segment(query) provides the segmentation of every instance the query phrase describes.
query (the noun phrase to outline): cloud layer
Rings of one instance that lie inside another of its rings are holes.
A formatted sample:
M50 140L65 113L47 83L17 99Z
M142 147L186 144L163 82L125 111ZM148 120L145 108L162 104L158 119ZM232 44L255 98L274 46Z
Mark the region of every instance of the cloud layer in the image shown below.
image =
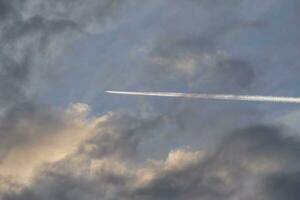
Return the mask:
M201 150L196 151L186 148L177 149L170 152L165 160L149 160L141 162L134 159L137 155L136 148L142 142L135 140L142 134L136 125L144 126L152 122L152 118L141 120L135 117L128 121L132 116L111 113L100 118L86 121L87 125L94 124L89 132L84 129L86 139L82 140L80 148L57 162L45 164L37 170L35 178L31 181L30 185L15 189L15 192L6 192L3 196L3 200L37 199L146 199L223 199L260 199L264 200L285 198L290 195L291 200L299 198L296 188L299 186L299 180L296 176L299 172L299 163L297 159L300 153L299 140L295 138L284 136L282 127L255 126L236 131L228 135L211 151ZM124 136L124 131L131 134ZM93 141L106 141L96 143Z
M115 99L99 95L100 89L135 90L186 90L194 92L225 93L246 93L282 96L296 96L292 85L299 83L299 27L298 2L294 0L267 0L263 2L256 0L193 0L183 1L175 0L142 2L135 0L88 0L83 2L78 0L0 0L0 200L90 200L97 199L112 200L116 199L133 200L201 199L208 200L243 199L248 200L299 199L300 173L299 157L300 145L297 121L298 111L291 107L285 109L251 104L200 103L189 101L170 101L139 98L131 101L122 97ZM80 99L91 103L75 103ZM90 51L86 46L95 48Z

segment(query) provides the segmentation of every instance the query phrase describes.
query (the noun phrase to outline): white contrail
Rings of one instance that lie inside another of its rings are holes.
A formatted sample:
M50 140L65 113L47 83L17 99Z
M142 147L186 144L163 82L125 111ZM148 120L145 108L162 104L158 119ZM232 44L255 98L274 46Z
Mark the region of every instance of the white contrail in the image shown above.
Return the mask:
M185 93L163 92L139 92L117 91L106 91L106 93L119 94L129 95L144 96L149 96L168 97L172 97L191 98L208 99L219 100L223 100L244 101L251 101L264 102L285 103L295 103L300 104L300 97L294 97L272 96L260 96L244 95L222 94L215 94L193 93Z

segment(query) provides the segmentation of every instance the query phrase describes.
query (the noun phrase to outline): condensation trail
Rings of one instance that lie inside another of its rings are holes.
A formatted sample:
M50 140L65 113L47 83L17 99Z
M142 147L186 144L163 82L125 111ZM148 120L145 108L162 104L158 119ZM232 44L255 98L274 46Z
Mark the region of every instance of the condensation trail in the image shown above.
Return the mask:
M189 98L194 98L212 100L223 100L244 101L250 101L263 102L284 103L293 103L300 104L300 98L298 97L294 97L272 96L260 96L244 95L222 94L216 94L194 93L185 93L163 92L138 92L118 91L106 91L106 93L128 95L145 96L170 97Z

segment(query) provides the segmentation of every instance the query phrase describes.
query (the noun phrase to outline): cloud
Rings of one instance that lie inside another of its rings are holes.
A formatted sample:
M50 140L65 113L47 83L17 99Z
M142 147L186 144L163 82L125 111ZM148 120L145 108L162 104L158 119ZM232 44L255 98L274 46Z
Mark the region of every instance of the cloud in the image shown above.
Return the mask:
M49 164L40 169L31 185L25 186L21 192L9 192L2 198L6 200L41 199L95 199L99 198L106 199L143 199L147 200L162 199L196 199L200 197L204 199L233 199L238 198L249 199L253 198L266 200L275 198L282 199L291 193L296 194L293 188L297 188L299 180L293 173L298 173L299 165L297 159L300 152L298 140L282 135L285 130L277 127L256 126L240 130L226 136L214 150L209 151L205 150L195 151L188 149L178 149L170 152L166 160L149 160L142 163L109 154L103 157L93 157L89 153L77 152L55 163ZM119 147L128 145L118 143ZM105 145L100 143L99 146ZM264 187L256 187L260 185Z
M139 114L118 112L119 113L112 113L105 116L106 120L97 124L97 134L89 139L80 147L79 151L85 154L87 154L92 158L99 158L103 157L110 156L125 158L129 159L136 156L139 144L145 139L151 137L153 134L153 129L159 126L163 122L160 115L151 115L146 117L140 116L142 113Z
M171 151L165 160L149 160L141 164L108 154L104 157L96 157L84 152L76 153L55 163L46 165L37 173L33 183L19 192L7 192L3 199L59 199L95 199L99 198L108 199L187 199L196 199L200 197L204 199L231 199L238 198L249 199L253 198L260 199L271 199L283 197L292 193L291 198L296 198L298 194L297 190L298 176L292 175L299 172L299 164L298 159L300 152L298 139L293 138L282 135L283 130L277 127L257 126L239 130L226 136L220 144L212 151L193 151L189 149L180 149ZM99 147L106 144L98 143ZM123 152L122 148L115 151ZM126 142L118 145L128 145ZM261 185L264 187L255 187Z
M265 180L263 184L265 189L269 192L267 196L271 199L275 199L275 200L287 198L293 200L299 199L300 195L298 188L299 188L300 184L299 176L299 172L284 172L286 173L277 174L268 176L266 180Z
M29 185L39 167L45 164L50 163L62 162L70 157L75 160L84 157L91 160L97 160L92 164L96 167L98 165L103 166L110 170L111 160L118 159L124 159L133 160L137 158L139 153L137 149L142 142L153 134L152 129L161 124L160 115L154 115L142 116L139 114L125 112L111 113L98 117L94 116L90 116L88 105L81 103L72 104L64 113L57 113L42 109L37 108L37 103L34 106L24 105L18 110L8 112L12 115L4 121L2 125L1 130L7 134L1 141L0 149L1 155L0 175L4 177L10 177L10 180L21 185ZM9 187L9 182L4 182L5 187ZM11 124L9 119L13 119L13 124ZM116 165L121 165L116 161ZM75 167L76 164L71 162Z
M118 3L118 1L90 1L90 7L84 7L88 10L81 10L81 6L63 0L53 1L40 1L36 0L16 1L11 1L1 0L0 2L2 15L0 25L1 29L0 38L0 56L1 60L0 69L0 100L2 120L10 123L9 126L14 124L12 116L19 118L18 113L26 115L34 115L35 112L40 113L48 112L46 106L36 105L38 100L35 97L34 85L37 78L39 79L52 71L53 65L57 58L61 56L71 42L78 38L80 33L88 31L83 24L87 25L91 23L90 17L98 19L109 17L110 13L104 13L113 9ZM0 134L4 138L4 129ZM40 108L42 111L35 111Z
M2 107L31 98L27 96L34 92L30 87L30 83L34 83L35 79L45 73L49 73L53 65L57 58L62 56L64 52L67 48L82 32L86 32L90 29L95 29L103 24L101 20L107 19L114 14L114 10L121 4L118 0L110 1L90 1L83 7L78 3L61 0L51 1L28 0L22 1L11 1L1 0L0 3L3 17L0 23L1 31L0 37L1 51L0 57L2 61L0 67L1 71L0 88L1 92L0 101Z
M167 36L160 39L157 44L151 51L147 60L148 64L142 73L147 74L147 78L140 81L143 82L157 82L162 85L169 82L170 83L186 84L190 89L194 90L200 87L210 88L214 87L218 88L218 91L235 92L235 93L250 90L256 79L256 69L249 60L229 55L226 51L218 48L217 39L213 36L204 34L196 36L187 33L184 36L178 37Z
M10 176L12 180L16 179L20 182L28 182L33 174L35 167L44 162L53 162L61 159L76 149L81 140L85 138L84 132L89 130L91 125L85 125L77 115L71 115L67 113L60 113L45 109L45 107L38 107L38 104L23 104L14 110L10 110L3 121L1 121L1 127L0 129L3 134L2 139L0 143L1 163L0 167L2 176Z
M65 55L65 51L83 34L103 33L110 28L123 3L119 0L88 0L83 5L81 1L57 0L0 0L0 190L0 198L4 200L66 199L122 199L126 200L183 199L256 199L260 200L294 198L299 196L295 188L299 187L299 140L291 135L286 129L278 127L260 126L256 124L263 114L251 108L238 109L228 105L221 109L216 106L204 106L191 102L175 103L165 110L158 108L159 112L139 111L110 112L101 116L94 115L89 105L82 103L71 104L66 110L52 107L40 101L37 92L44 78L48 78L53 73L59 73L60 66L56 66L56 61ZM265 70L262 76L256 59L253 60L249 52L258 49L264 53L254 52L263 55L272 55L271 46L281 40L281 36L276 30L282 26L271 25L269 20L263 20L268 11L276 1L270 0L253 13L247 10L250 1L193 0L184 2L172 1L149 3L150 7L132 15L139 19L137 22L128 17L132 13L136 13L137 9L124 15L130 26L122 25L119 35L109 33L102 35L110 39L105 47L116 53L108 65L112 70L104 73L103 79L96 79L102 83L109 79L108 84L142 88L146 82L150 86L173 86L186 87L195 91L205 89L213 91L244 91L265 87L264 74L268 74L266 82L280 71L280 76L283 70ZM134 23L141 23L139 37L134 34L129 42L150 41L151 45L144 51L136 52L136 58L142 52L144 56L135 63L139 66L133 69L122 68L128 65L127 54L122 54L122 59L118 53L128 50L123 37L129 35L128 29L138 26ZM156 26L144 27L154 22L140 20L140 12L145 12L144 17L153 16ZM228 134L227 130L239 128L249 124L255 125ZM125 79L116 80L106 75L124 74ZM217 140L212 143L198 136L206 135ZM182 143L191 144L191 148L179 148ZM144 156L155 152L160 155L155 158ZM142 105L152 107L151 101L142 101ZM255 43L243 37L256 40L255 36L263 34ZM163 158L162 148L170 152ZM98 81L91 90L100 87ZM266 35L276 41L266 40ZM117 69L112 67L118 64L122 67ZM147 145L151 152L144 152ZM75 84L71 84L72 88L78 89ZM120 36L118 43L112 43ZM272 56L275 60L282 57ZM106 64L102 56L100 61ZM135 8L136 2L130 5ZM266 32L267 27L273 28ZM149 40L148 34L153 35Z
M75 113L82 113L88 108L83 105L76 105L72 114L57 110L39 100L36 90L39 86L42 79L60 69L54 66L58 58L62 57L71 44L84 33L105 29L104 24L109 25L108 19L113 16L114 11L122 4L118 1L89 1L89 6L83 7L78 3L61 0L55 1L42 1L36 0L14 1L0 0L0 9L1 13L0 28L0 135L0 165L1 187L11 183L3 180L9 180L20 183L28 182L34 172L35 167L44 162L50 162L57 161L76 149L83 136L83 132L89 129L79 120L74 120L81 117L70 117Z

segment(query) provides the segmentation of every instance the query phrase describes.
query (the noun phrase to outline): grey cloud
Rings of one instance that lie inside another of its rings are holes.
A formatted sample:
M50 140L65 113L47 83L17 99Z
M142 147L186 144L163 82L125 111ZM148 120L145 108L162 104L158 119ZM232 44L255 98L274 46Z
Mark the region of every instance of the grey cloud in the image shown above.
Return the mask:
M54 64L74 40L83 32L88 31L85 26L92 23L96 25L101 25L101 19L111 15L110 11L114 10L119 1L89 1L90 7L86 7L82 10L81 3L60 0L56 1L37 1L33 0L17 1L0 0L1 15L0 28L0 57L1 61L0 68L0 96L1 128L0 132L1 138L1 151L4 149L10 150L10 145L15 146L21 143L26 143L34 137L28 130L17 131L20 121L27 120L34 126L42 127L41 132L36 134L44 134L43 128L60 127L59 115L53 114L50 107L46 105L42 105L36 97L35 88L43 78L57 69L54 69Z
M196 199L201 198L205 200L238 199L255 199L262 200L292 198L299 196L295 189L299 186L298 170L299 172L299 143L297 139L281 135L286 131L277 127L256 126L237 131L224 138L218 146L203 159L178 169L170 169L164 164L141 163L135 160L144 144L144 138L165 134L173 131L181 137L191 131L201 134L205 131L211 131L205 134L214 133L215 128L223 132L229 125L244 126L243 120L237 119L244 114L241 110L227 112L218 110L211 114L197 105L189 102L185 102L179 106L171 107L172 111L164 116L153 116L146 118L137 115L113 115L109 120L99 124L93 137L82 143L77 151L60 161L42 166L40 171L36 171L35 179L18 192L8 190L0 194L4 200L97 199L145 199L149 200L160 199ZM1 44L0 51L0 104L1 108L0 129L0 155L3 160L10 151L22 146L31 145L44 135L51 134L65 128L66 119L62 117L62 113L53 111L49 106L39 103L34 94L34 85L52 70L56 58L62 55L67 46L83 32L96 31L113 17L117 8L121 5L121 1L86 1L84 7L79 0L74 1L62 0L46 1L38 0L8 1L0 0L0 40ZM196 90L206 88L211 84L217 84L218 90L244 91L250 89L256 80L256 71L255 64L244 58L224 54L219 52L220 37L237 28L255 26L259 21L246 21L238 11L240 1L206 1L192 1L205 8L210 22L195 30L195 34L178 37L173 37L177 32L170 36L160 38L146 59L146 63L141 70L139 86L146 82L159 85L168 82L188 82L190 89ZM12 183L0 178L0 183L10 187ZM143 178L137 171L150 170ZM248 110L253 118L261 118L252 110ZM158 144L154 143L152 150L160 151ZM264 185L258 189L255 185ZM236 117L229 117L233 112ZM178 163L186 163L179 159ZM88 135L88 130L82 130ZM219 123L215 126L216 118ZM211 127L203 129L206 125Z
M88 140L79 147L79 153L88 154L90 158L104 158L110 156L124 157L128 159L132 158L137 156L140 143L144 142L145 139L153 136L157 133L154 131L164 123L163 117L159 115L155 115L144 118L138 114L122 113L116 113L109 117L109 120L104 123L99 123L97 126L97 133L95 136Z
M298 138L290 136L285 136L283 128L279 127L255 126L250 128L235 132L224 140L222 146L221 150L227 152L236 152L234 148L238 148L240 152L246 153L250 155L268 157L272 156L276 156L286 158L290 161L295 161L295 156L297 157L300 152L300 147L298 146L299 140ZM233 144L240 144L238 146Z
M71 174L58 174L54 172L50 174L43 174L43 177L37 181L40 185L36 189L38 190L32 190L32 188L27 188L19 195L6 194L3 199L12 200L40 200L44 199L46 200L50 199L65 200L77 199L88 200L95 200L101 198L113 199L108 196L111 196L107 193L111 193L112 196L122 192L117 190L118 184L122 184L126 178L108 174L100 175L96 178L94 180L90 180L83 176L76 177ZM43 188L45 183L49 186L47 188ZM121 196L118 197L122 198Z
M234 0L230 1L190 1L183 3L179 2L174 7L185 6L191 9L191 16L187 14L177 13L171 19L179 22L175 25L171 24L169 30L164 31L158 39L153 42L153 47L150 52L149 59L144 62L144 71L139 76L144 77L139 80L144 86L153 82L154 87L159 84L164 86L174 84L186 85L193 90L201 89L204 84L206 88L218 91L235 92L239 93L252 90L253 86L256 81L257 69L256 63L246 57L239 57L239 55L227 53L227 48L224 49L223 43L227 36L236 33L247 34L247 31L260 31L270 22L266 22L263 17L264 9L268 11L268 4L262 6L255 18L248 17L249 13L245 9L249 2L241 0ZM193 12L195 7L198 8L198 12ZM189 24L190 20L194 22L192 25ZM235 46L233 41L230 46ZM276 2L271 0L269 4Z
M23 15L28 16L41 16L46 19L53 20L57 20L61 21L62 20L73 21L77 23L80 27L84 28L88 28L90 24L97 26L101 22L109 17L112 17L123 2L119 0L100 0L102 1L88 0L85 4L85 6L79 6L82 2L77 0L72 2L65 0L44 1L38 0L28 0L26 1L20 1L21 7L23 10L21 11Z
M1 118L0 125L1 140L0 143L0 152L3 156L2 159L5 159L5 154L9 153L11 150L30 145L37 142L40 138L44 137L51 132L54 133L58 130L62 129L66 126L65 122L63 118L59 113L47 108L43 105L36 102L32 102L28 101L17 105L6 111L5 115Z
M295 200L300 198L300 194L299 190L300 184L300 176L299 171L295 172L285 172L277 174L269 175L262 184L262 187L268 192L267 196L271 199L277 200L286 199Z
M11 14L12 9L11 5L4 0L1 0L0 3L1 19L1 21L5 20L8 15Z
M196 89L204 85L208 88L213 87L219 88L219 91L224 90L231 92L234 91L250 90L252 84L255 80L255 69L251 62L247 60L230 56L218 49L216 38L205 36L192 36L168 38L168 37L162 39L158 41L157 46L153 48L150 54L150 63L145 68L144 72L147 76L146 80L150 79L149 82L158 82L162 83L169 82L176 82L186 84L192 89ZM145 79L140 81L145 82Z
M182 56L185 54L201 54L206 53L204 52L210 53L215 50L215 46L214 42L211 38L202 36L194 37L196 36L192 36L190 37L186 37L172 38L168 37L160 39L157 46L153 49L153 52L154 56L160 56L168 58L175 58L178 56Z
M27 199L29 194L34 199L94 199L98 198L109 199L143 199L147 200L162 199L219 199L229 199L238 198L249 199L254 198L263 200L276 199L284 199L288 196L293 199L297 199L297 188L299 184L299 177L296 175L299 170L299 163L297 159L300 152L299 145L299 141L282 135L283 129L277 127L257 126L239 130L225 137L223 141L217 146L215 150L207 154L204 159L189 163L185 161L176 160L175 165L185 165L181 168L166 168L162 167L154 168L155 178L144 184L133 186L136 179L129 173L125 173L109 171L102 167L99 172L91 177L88 168L77 173L78 170L72 171L74 163L67 160L48 167L46 171L39 175L34 184L18 194L11 193L6 195L3 200ZM126 169L130 171L130 166L135 170L139 166L136 162L127 163L122 163ZM264 187L254 187L261 184ZM77 165L79 170L82 165ZM147 166L145 168L151 168L151 165ZM139 174L136 178L141 178ZM296 174L290 173L294 171Z
M212 27L205 27L205 30L200 32L195 28L192 29L197 33L187 33L183 34L175 32L170 35L167 33L156 41L148 56L149 58L142 64L146 64L143 74L148 74L141 82L144 83L145 81L163 84L167 82L174 82L178 84L188 84L189 87L193 89L198 88L205 84L207 88L214 87L219 88L219 90L238 91L249 90L252 84L255 80L255 69L250 60L229 55L219 47L219 37L226 34L229 31L238 28L244 28L251 23L244 19L236 23L219 21L224 17L220 16L220 19L212 20L212 23L217 23L216 28ZM224 14L232 15L231 11L226 11ZM227 26L229 27L224 27L219 30L220 26ZM213 14L207 13L208 17ZM236 11L238 8L234 8Z
M162 175L144 188L140 188L137 192L137 195L146 199L196 199L200 197L204 199L230 199L245 195L240 193L246 192L245 199L250 199L247 195L247 190L255 193L254 197L257 199L264 199L263 196L270 196L266 199L275 199L273 198L284 199L289 195L297 197L297 192L292 190L298 186L299 176L291 176L285 172L295 171L299 171L299 163L297 159L300 152L299 145L299 141L294 138L287 138L282 135L282 130L276 127L257 126L237 131L226 137L210 156L196 165L192 165L181 171L172 171ZM254 192L251 187L247 188L247 182L252 180L253 178L259 186L261 184L267 187L261 192L258 187Z
M230 59L228 60L223 60L218 63L214 73L216 73L216 80L221 81L221 83L230 83L231 87L237 86L238 85L242 87L247 87L251 85L251 84L255 79L255 75L253 67L248 62L236 59Z
M58 0L60 1L36 1L32 0L24 1L9 1L1 0L1 7L3 17L0 24L1 28L0 36L1 50L1 98L1 102L10 104L17 101L22 101L30 90L30 84L39 75L46 71L47 72L52 71L48 68L53 68L53 64L58 57L65 51L71 41L77 38L80 33L88 30L84 26L92 23L96 25L101 23L101 19L109 16L114 9L114 7L118 5L118 1L90 1L89 6L82 10L81 9L80 3ZM80 21L84 19L84 23Z
M76 30L74 24L66 22L53 22L45 21L39 17L35 17L25 22L20 21L16 21L13 26L9 26L2 32L1 43L2 47L1 54L2 59L1 68L1 102L3 102L3 106L28 100L27 91L29 86L28 85L37 71L41 71L48 68L52 58L57 52L52 52L51 46L56 42L55 38L59 35L71 34L72 30Z
M3 193L9 192L13 193L18 191L24 186L20 184L19 183L12 180L11 181L11 177L8 177L0 176L0 191L1 197Z
M87 14L94 17L97 20L106 17L108 8L116 4L118 1L91 1L90 6L85 10L81 11L78 3L66 1L58 1L54 2L46 1L1 1L1 8L6 17L1 22L1 34L0 38L1 48L1 60L3 60L1 64L1 101L9 103L26 98L26 92L29 82L32 82L36 75L45 71L50 71L49 69L57 57L61 56L67 45L77 37L79 33L86 30L84 26L89 24L91 20L85 16L81 16ZM26 17L23 16L27 9L30 14ZM59 10L64 17L58 17ZM83 19L87 20L83 23L79 21ZM54 15L49 17L47 12ZM79 16L71 17L77 13ZM97 15L103 14L102 17ZM60 5L62 10L60 11ZM37 12L42 11L42 13Z
M68 130L75 124L66 117L64 111L56 110L52 107L40 101L37 93L37 89L45 78L50 79L52 74L60 70L60 66L56 66L57 59L63 56L73 42L85 33L97 30L101 28L103 23L110 24L104 19L108 19L119 4L118 1L90 1L89 6L82 10L81 2L76 3L68 1L43 1L27 0L23 1L15 0L0 0L0 81L0 167L1 169L0 176L11 179L11 181L20 184L29 179L35 168L40 164L59 157L65 153L65 148L69 151L73 151L74 142L79 141L80 133L76 132L78 130ZM9 182L1 180L1 186L0 199L3 194L2 187L9 191L12 186ZM73 131L72 139L67 139L64 132ZM42 156L43 151L50 153L52 155ZM50 145L58 146L62 149L56 149ZM60 142L64 142L64 146L60 146Z

